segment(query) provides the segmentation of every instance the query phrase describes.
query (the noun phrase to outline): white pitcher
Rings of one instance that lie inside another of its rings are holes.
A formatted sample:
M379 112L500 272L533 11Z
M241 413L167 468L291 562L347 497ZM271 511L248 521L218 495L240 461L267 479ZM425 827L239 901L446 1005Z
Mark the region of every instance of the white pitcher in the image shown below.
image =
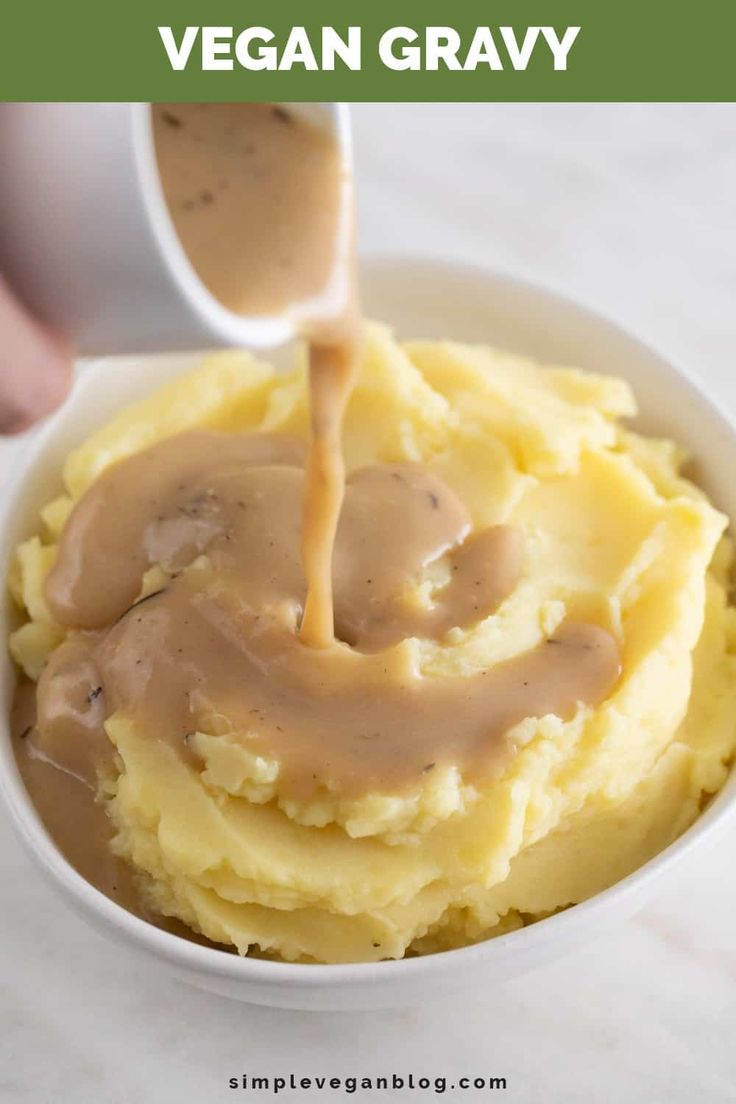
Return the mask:
M72 338L80 355L145 352L233 345L256 348L274 347L294 338L305 319L331 313L325 299L292 305L277 315L242 316L229 311L208 291L189 262L174 229L159 180L149 103L4 103L0 105L0 269L36 316ZM348 105L340 103L289 104L289 110L330 131L339 145L346 177L353 167Z

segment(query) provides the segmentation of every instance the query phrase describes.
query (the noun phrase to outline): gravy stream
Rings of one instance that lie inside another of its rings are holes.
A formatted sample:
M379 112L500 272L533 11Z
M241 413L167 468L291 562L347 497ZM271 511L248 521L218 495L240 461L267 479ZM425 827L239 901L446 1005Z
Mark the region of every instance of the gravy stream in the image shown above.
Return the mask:
M279 792L307 800L324 789L347 796L411 790L428 772L453 763L470 779L481 780L500 769L509 746L504 735L520 720L552 713L567 719L581 702L595 704L608 695L620 672L619 650L610 634L594 625L569 622L525 655L463 677L424 678L414 670L404 640L413 636L441 641L449 629L470 627L494 611L514 589L524 569L523 536L508 525L473 533L469 513L451 489L430 470L411 464L379 464L353 472L346 484L341 445L342 420L359 361L359 314L352 271L344 312L303 327L309 344L310 442L263 434L229 435L200 430L173 437L108 469L77 503L61 536L58 558L46 581L46 603L69 636L53 654L38 683L36 719L16 724L18 753L28 789L64 853L91 882L138 912L117 860L111 859L107 818L94 796L98 778L114 770L113 750L102 726L115 711L130 717L153 739L165 740L191 769L201 769L193 733L211 731L213 714L228 717L235 740L280 763ZM232 311L269 314L319 295L333 268L345 184L335 143L279 106L264 104L154 104L154 135L165 196L183 248L209 290ZM141 577L154 564L163 569L161 586L138 601Z
M339 149L330 135L306 123L281 105L250 103L214 104L174 103L153 105L154 140L164 193L179 240L198 275L216 298L236 314L276 313L295 303L318 299L331 278L339 250L346 198ZM345 306L340 314L312 317L301 328L309 344L311 431L301 550L309 589L299 633L304 644L324 648L334 640L331 570L332 551L343 496L345 475L341 447L342 418L357 370L360 342L355 272L350 241L351 263L337 276L345 285Z

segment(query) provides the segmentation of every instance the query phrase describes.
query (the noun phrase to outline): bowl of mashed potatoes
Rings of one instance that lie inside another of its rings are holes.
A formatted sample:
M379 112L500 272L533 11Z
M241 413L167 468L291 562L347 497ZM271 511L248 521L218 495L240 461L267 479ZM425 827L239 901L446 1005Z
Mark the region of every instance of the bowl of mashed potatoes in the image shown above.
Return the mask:
M3 509L3 570L10 582L2 630L11 652L3 667L0 777L6 802L33 857L86 920L196 985L247 1001L296 1008L381 1007L509 978L584 942L637 909L669 869L736 818L736 788L728 772L736 744L736 611L730 603L736 436L730 423L686 378L640 343L600 318L547 292L475 269L394 259L365 265L366 333L362 368L347 411L344 435L348 490L336 546L335 597L340 652L329 663L282 650L302 597L298 575L298 482L308 418L305 360L273 367L244 353L95 363L83 371L70 402L31 442Z

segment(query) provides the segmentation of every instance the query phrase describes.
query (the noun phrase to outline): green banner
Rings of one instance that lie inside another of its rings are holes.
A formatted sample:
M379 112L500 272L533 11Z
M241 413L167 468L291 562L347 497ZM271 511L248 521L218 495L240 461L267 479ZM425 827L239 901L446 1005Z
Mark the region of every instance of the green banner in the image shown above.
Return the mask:
M0 100L189 100L604 101L736 100L736 0L702 0L693 6L657 0L500 0L490 3L465 0L378 0L362 5L323 0L273 2L233 0L130 0L126 3L74 0L39 4L6 0L0 20Z

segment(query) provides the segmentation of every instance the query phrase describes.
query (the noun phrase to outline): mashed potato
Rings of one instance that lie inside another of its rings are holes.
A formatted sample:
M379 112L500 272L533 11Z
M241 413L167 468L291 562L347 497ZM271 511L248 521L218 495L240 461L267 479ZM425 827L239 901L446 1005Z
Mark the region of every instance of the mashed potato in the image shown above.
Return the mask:
M736 741L736 615L726 596L733 548L723 535L727 520L679 472L683 456L670 442L645 439L622 428L619 420L635 413L634 398L624 382L569 369L548 368L485 348L439 343L397 344L384 328L370 327L364 366L346 417L345 450L349 470L377 461L417 461L439 474L469 507L476 527L510 522L525 534L527 553L524 578L496 612L469 630L453 629L443 641L409 640L402 655L427 677L471 674L528 650L573 614L607 626L620 641L623 673L610 697L595 709L581 706L568 722L553 716L525 720L510 733L515 751L500 777L475 785L452 766L432 773L407 794L374 793L348 800L327 792L300 804L279 791L279 762L248 753L222 715L194 736L201 769L175 756L168 745L117 713L105 728L117 751L118 774L99 783L114 830L114 849L140 871L141 890L152 907L216 941L290 960L366 961L454 947L504 932L589 897L617 881L668 845L694 820L708 796L723 784ZM43 602L43 580L54 561L56 541L73 504L109 465L173 434L196 426L307 435L305 365L281 376L247 355L225 352L126 411L70 455L64 469L65 493L42 511L43 533L19 547L10 588L28 618L10 641L14 658L32 680L64 636ZM141 581L142 595L159 585L155 566Z

